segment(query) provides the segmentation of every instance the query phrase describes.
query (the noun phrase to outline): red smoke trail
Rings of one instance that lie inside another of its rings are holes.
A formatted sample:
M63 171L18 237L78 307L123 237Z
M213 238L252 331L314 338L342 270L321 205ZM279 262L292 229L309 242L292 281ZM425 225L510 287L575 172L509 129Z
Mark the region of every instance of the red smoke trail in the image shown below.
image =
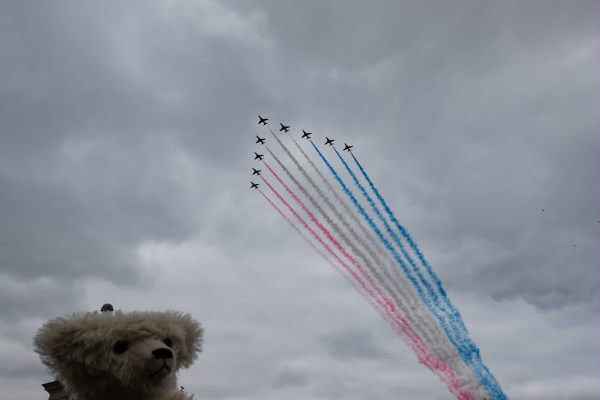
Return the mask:
M323 226L316 217L306 206L298 196L292 191L272 168L263 160L263 164L268 168L271 173L284 188L294 199L299 205L304 212L308 215L310 219L321 231L329 240L339 252L343 254L345 258L349 260L375 290L378 296L382 298L386 304L385 308L390 309L393 313L397 308L395 302L384 294L372 277L353 256L349 254L333 236L328 229Z
M340 266L327 257L318 247L312 242L310 240L290 219L262 190L258 189L261 194L280 215L311 247L337 271L341 274L356 291L368 302L376 309L378 308L373 299L369 297L367 293L360 288L357 283L348 276Z
M452 393L460 400L474 400L471 394L465 391L453 370L449 368L447 364L433 353L423 341L421 337L413 330L399 312L393 301L381 293L375 282L369 282L383 299L383 301L369 288L356 272L339 257L317 234L298 213L264 177L260 176L262 180L279 199L294 215L309 232L327 251L333 257L349 272L363 290L379 305L379 311L386 314L386 319L399 336L409 338L408 342L415 352L419 361L431 370L445 382ZM275 177L297 202L340 252L354 264L360 270L365 271L359 263L343 249L326 228L322 226L310 211L304 205L301 200L297 197L268 165L264 163Z
M258 189L261 194L271 205L280 215L311 247L314 250L327 261L334 266L335 264L328 259L325 254L320 251L306 236L289 218L262 190Z

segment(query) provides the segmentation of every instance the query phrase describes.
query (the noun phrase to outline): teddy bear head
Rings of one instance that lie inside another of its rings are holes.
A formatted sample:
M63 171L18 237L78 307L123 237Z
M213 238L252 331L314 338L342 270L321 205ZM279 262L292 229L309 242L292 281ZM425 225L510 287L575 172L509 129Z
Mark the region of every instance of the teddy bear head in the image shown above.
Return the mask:
M160 312L116 312L77 314L51 320L40 329L34 340L36 350L42 361L66 387L68 393L77 400L108 399L141 399L156 400L170 398L176 390L176 374L179 369L189 367L201 350L203 329L190 315L174 311Z

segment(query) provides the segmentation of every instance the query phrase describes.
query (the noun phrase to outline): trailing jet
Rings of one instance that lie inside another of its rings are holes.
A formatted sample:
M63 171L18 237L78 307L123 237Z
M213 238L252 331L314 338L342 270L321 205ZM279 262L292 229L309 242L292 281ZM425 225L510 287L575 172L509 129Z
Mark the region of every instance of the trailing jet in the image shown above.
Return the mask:
M310 135L312 135L312 133L311 132L307 132L304 130L302 130L303 133L302 138L310 139Z
M264 156L263 154L259 154L255 152L254 151L255 156L254 160L258 159L259 161L263 161L262 160Z
M258 124L260 125L261 124L266 125L268 120L268 118L264 118L259 115L258 114L259 120Z
M256 135L257 140L256 143L260 143L262 145L264 144L266 139L264 138L260 138L260 137Z
M344 147L343 151L346 151L351 152L351 150L354 146L353 145L349 145L345 143L344 142L345 147Z
M254 189L258 189L259 185L258 183L255 183L251 181L251 188Z
M280 131L289 132L290 125L289 127L289 125L287 126L282 123L280 123L281 126Z
M333 141L334 143L335 139L329 139L327 136L326 139L325 145L328 145L333 146Z
M252 167L253 171L252 175L256 175L260 176L261 174L261 172L260 174L261 170L258 170L254 168L253 169Z

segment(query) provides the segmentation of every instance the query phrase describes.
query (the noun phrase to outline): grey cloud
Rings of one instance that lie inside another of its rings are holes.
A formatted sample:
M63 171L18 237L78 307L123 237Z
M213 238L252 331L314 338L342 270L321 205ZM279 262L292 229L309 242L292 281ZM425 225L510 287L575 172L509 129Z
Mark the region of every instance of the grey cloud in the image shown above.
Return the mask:
M334 335L320 336L319 341L330 355L341 360L364 359L378 359L387 357L385 351L375 343L373 335L368 331L355 331L351 332L342 332Z
M0 315L0 320L4 320L8 323L15 323L22 319L37 317L46 318L69 313L73 311L64 306L68 304L75 304L81 296L81 291L75 286L71 285L69 281L60 282L60 280L54 278L40 277L36 279L15 279L2 274L0 277L0 301L3 306Z
M412 376L417 361L394 354L389 344L380 342L382 325L346 325L326 315L292 305L309 297L344 308L345 282L306 267L322 263L248 185L258 113L292 124L293 135L303 128L314 132L318 142L326 135L351 143L403 224L409 229L454 297L487 306L486 316L464 312L468 327L482 336L482 349L514 397L531 398L553 395L539 383L561 378L583 383L562 393L583 398L598 389L585 379L596 374L598 349L590 344L598 298L599 185L598 90L598 1L475 2L383 1L367 5L357 1L234 1L185 3L132 0L84 4L77 1L44 3L6 2L0 5L0 118L3 126L0 135L0 322L2 340L24 346L42 320L98 302L79 287L95 282L93 294L126 299L131 308L150 306L158 282L173 293L181 306L212 313L207 332L236 332L236 344L209 340L203 360L211 362L192 371L196 392L219 398L396 398L400 393L411 398L444 398L445 389L426 374ZM20 394L18 376L38 378L39 370L20 348L14 368L0 371L1 380ZM169 275L183 263L179 257L192 257L195 269L187 269L184 284ZM319 326L318 333L296 335L290 327ZM549 365L549 354L573 373L572 377ZM154 252L140 259L139 247L150 242ZM272 368L259 372L255 360L268 359ZM328 293L315 294L313 285L325 282ZM183 250L199 240L193 257ZM321 358L301 358L311 351L324 353ZM245 379L231 383L232 369ZM172 249L171 257L161 258L163 249ZM285 292L286 300L267 298ZM523 382L523 376L533 376L534 384ZM291 340L298 346L274 345Z
M275 378L273 382L273 386L277 388L288 386L297 386L295 385L305 386L309 384L310 380L308 374L304 371L296 370L289 368L283 368Z

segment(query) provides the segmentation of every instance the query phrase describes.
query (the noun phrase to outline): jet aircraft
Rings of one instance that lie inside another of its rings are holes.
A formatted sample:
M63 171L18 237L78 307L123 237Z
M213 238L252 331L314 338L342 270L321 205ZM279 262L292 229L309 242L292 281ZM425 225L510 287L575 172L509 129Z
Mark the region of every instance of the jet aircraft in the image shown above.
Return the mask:
M262 145L264 144L266 139L264 138L260 138L257 134L256 136L257 140L256 143L260 143Z
M345 143L344 142L345 147L344 147L343 151L346 151L351 152L351 150L354 146L353 145L349 145Z
M262 160L264 156L263 154L259 154L256 152L254 152L255 156L254 160L258 159L259 161L263 161Z
M289 125L287 126L282 123L280 123L281 126L280 131L289 132L290 125L289 127Z
M261 124L266 125L268 122L267 123L268 119L269 118L264 118L259 115L258 114L259 120L258 124L260 125Z
M251 181L251 188L254 189L258 189L259 185L258 183L255 183Z
M307 132L304 130L302 130L303 133L302 138L310 139L310 135L312 135L312 133L311 132Z
M261 174L261 170L258 170L254 168L253 169L252 167L253 171L252 175L256 175L260 176Z
M328 145L333 146L333 141L334 143L335 139L329 139L327 136L326 139L325 145Z

